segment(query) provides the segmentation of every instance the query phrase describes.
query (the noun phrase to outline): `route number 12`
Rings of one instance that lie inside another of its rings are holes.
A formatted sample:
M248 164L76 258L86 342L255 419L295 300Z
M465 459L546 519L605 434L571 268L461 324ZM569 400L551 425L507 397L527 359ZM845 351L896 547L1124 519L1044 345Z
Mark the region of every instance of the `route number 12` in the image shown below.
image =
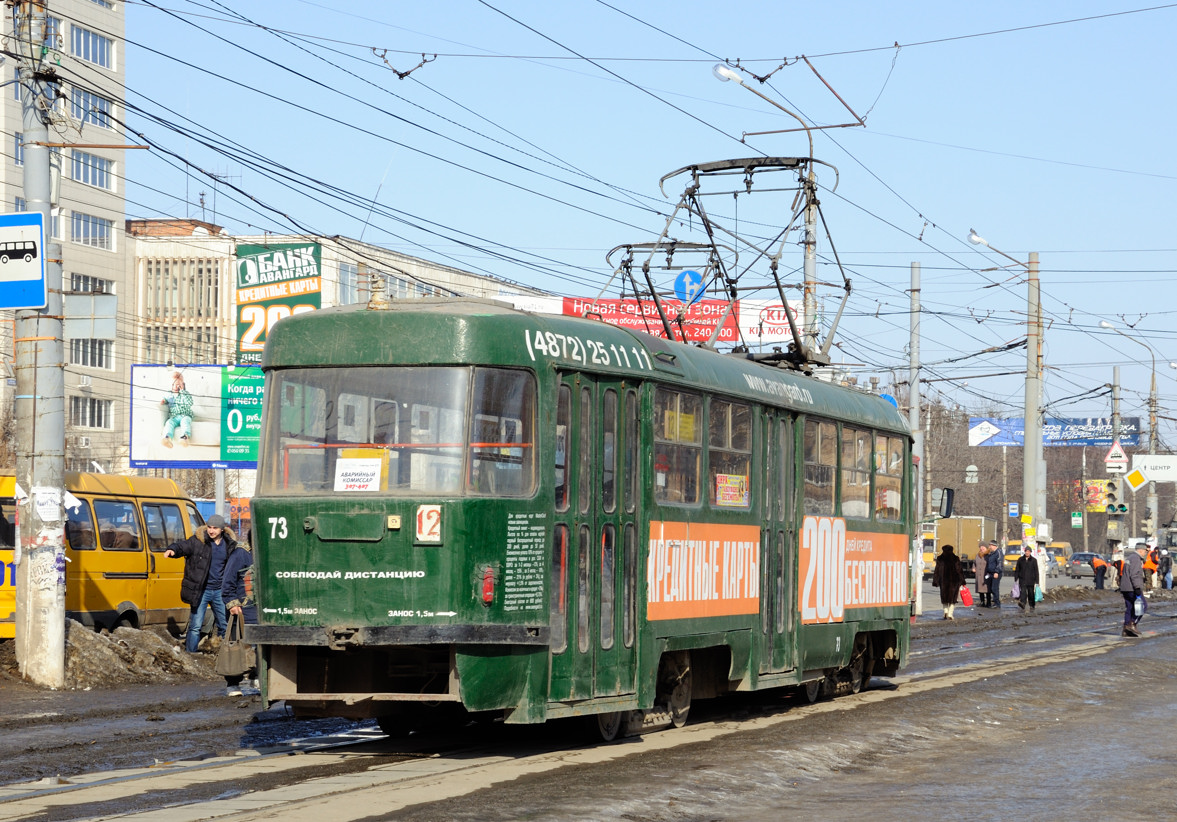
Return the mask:
M423 543L441 543L441 505L420 505L417 510L416 517L416 541Z

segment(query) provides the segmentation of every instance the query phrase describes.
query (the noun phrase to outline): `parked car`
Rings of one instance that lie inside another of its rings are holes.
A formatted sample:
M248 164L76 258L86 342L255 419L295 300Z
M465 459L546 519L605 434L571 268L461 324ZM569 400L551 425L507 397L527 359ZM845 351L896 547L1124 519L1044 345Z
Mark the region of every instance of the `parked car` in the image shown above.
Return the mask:
M1063 572L1067 564L1067 558L1060 550L1048 547L1046 550L1047 558L1047 577L1057 577Z
M1090 564L1090 560L1098 554L1091 552L1077 552L1072 554L1067 563L1066 568L1066 575L1073 578L1094 577L1094 571Z

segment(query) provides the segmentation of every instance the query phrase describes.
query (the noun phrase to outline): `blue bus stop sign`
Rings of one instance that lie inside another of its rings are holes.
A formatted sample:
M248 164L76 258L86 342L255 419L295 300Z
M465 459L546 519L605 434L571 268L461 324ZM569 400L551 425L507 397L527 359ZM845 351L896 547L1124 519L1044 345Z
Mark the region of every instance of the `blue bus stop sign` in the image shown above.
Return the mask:
M702 276L699 272L692 270L683 270L675 280L675 295L680 301L690 304L704 293L704 285Z
M47 303L47 291L44 260L44 234L43 215L39 212L0 213L0 309L33 309L44 308Z

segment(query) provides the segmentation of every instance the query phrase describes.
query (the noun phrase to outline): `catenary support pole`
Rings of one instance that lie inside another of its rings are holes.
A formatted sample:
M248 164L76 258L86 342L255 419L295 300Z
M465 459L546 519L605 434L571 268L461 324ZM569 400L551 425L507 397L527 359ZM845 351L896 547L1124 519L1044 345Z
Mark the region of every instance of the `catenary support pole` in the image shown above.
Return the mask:
M913 437L913 460L922 473L923 467L924 438L920 422L920 406L921 402L919 349L920 333L920 287L921 267L919 262L912 262L911 267L909 362L909 398L908 421ZM922 565L923 561L922 528L917 528L917 536L912 551L912 564L916 595L916 614L922 613ZM918 481L920 474L915 473L916 480L911 490L913 501L913 517L917 525L923 521L923 500Z
M1041 393L1041 333L1039 301L1038 253L1032 252L1029 256L1027 310L1027 361L1024 400L1023 506L1026 513L1031 515L1036 527L1045 516L1045 511L1040 507L1039 488L1039 473L1041 468L1042 440L1042 422L1039 404Z
M16 471L19 528L16 584L16 656L24 678L51 689L65 686L64 429L64 352L63 348L62 245L50 242L44 250L48 305L40 310L18 310L15 323L15 412L17 440ZM46 238L51 238L51 161L48 123L58 79L46 57L55 53L48 45L47 14L43 3L18 2L12 48L18 51L17 78L22 107L24 192L27 210L43 214Z

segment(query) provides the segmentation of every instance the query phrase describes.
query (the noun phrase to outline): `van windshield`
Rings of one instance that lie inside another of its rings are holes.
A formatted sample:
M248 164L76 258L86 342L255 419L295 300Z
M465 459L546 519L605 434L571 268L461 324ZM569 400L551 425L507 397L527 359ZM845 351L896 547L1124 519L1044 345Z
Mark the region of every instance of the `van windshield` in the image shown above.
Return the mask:
M379 366L375 367L292 369L272 373L266 392L265 427L259 462L259 492L268 494L353 493L514 496L530 496L535 491L535 379L529 372L495 368Z

